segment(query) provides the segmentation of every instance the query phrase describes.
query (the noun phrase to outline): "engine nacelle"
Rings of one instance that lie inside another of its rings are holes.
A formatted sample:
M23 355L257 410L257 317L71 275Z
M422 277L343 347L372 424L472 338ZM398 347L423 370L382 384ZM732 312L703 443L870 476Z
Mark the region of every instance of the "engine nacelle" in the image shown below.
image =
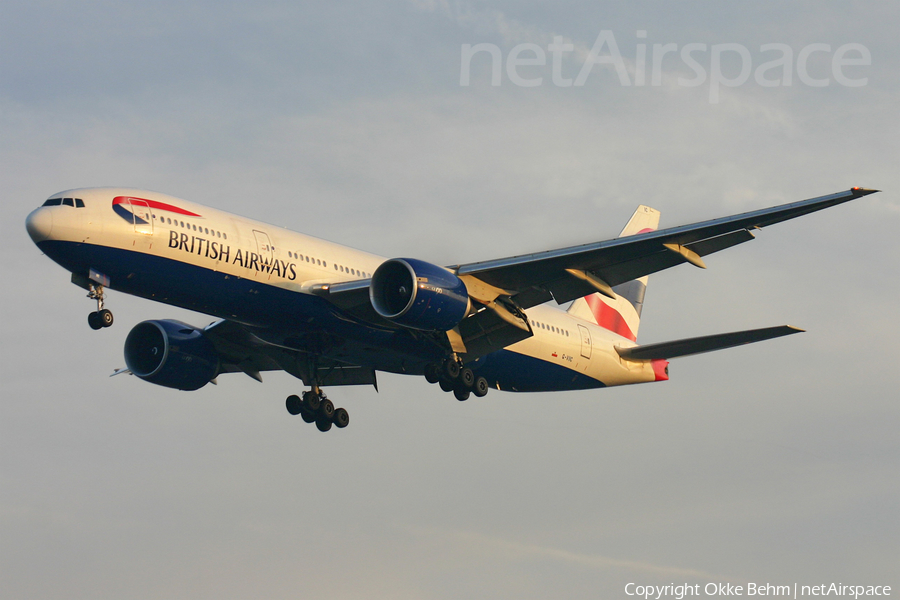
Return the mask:
M382 317L409 328L428 331L447 331L458 325L471 307L465 283L449 270L420 260L399 258L389 260L380 265L373 274L370 286L370 301L375 311Z
M203 387L218 375L220 366L219 356L212 344L199 330L187 324L173 320L149 320L140 323L131 330L126 339L124 350L126 365L133 374L148 382L167 387L191 391Z

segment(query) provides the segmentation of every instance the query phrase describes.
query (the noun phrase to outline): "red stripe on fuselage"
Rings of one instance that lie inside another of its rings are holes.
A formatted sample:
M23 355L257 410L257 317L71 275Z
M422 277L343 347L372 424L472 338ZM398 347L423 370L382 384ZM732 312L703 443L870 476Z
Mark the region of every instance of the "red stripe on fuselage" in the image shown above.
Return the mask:
M145 203L151 208L164 211L167 211L186 216L198 217L202 216L173 205L156 201L134 197L121 196L119 197L115 197L112 202L113 205L126 203L124 202L134 200L141 203Z
M608 305L597 294L584 297L595 318L598 325L632 341L636 341L636 336L630 329L622 315L616 310Z

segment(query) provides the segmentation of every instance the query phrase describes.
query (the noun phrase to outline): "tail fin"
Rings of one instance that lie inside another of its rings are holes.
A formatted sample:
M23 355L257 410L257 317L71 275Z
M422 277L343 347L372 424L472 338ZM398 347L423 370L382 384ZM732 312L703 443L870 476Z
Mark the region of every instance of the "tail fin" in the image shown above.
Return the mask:
M574 301L567 312L573 316L599 325L633 341L636 340L648 277L646 276L612 287L618 298L613 300L598 293L594 293ZM622 231L619 237L623 237L657 230L660 214L657 210L641 205L637 209Z

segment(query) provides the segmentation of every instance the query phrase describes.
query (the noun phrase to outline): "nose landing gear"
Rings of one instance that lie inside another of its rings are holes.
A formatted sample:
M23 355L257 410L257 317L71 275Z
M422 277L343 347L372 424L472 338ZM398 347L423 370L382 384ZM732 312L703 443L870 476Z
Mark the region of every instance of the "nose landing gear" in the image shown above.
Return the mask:
M307 423L315 423L317 428L323 432L329 431L333 425L339 428L345 428L349 423L349 413L343 408L335 408L334 404L327 397L322 390L315 386L311 390L304 392L302 397L295 395L288 396L286 400L287 411L292 415L299 415Z
M88 321L89 325L92 329L97 330L111 326L114 320L112 312L104 307L104 289L102 285L90 283L88 298L96 300L97 304L97 311L91 312L88 316Z

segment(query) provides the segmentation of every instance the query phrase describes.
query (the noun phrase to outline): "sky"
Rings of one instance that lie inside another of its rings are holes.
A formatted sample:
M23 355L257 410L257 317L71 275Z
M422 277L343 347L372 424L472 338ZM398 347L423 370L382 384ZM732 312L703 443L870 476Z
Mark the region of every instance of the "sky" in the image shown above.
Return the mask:
M294 2L65 2L41 0L0 5L0 178L4 189L0 272L6 284L0 412L0 596L7 598L353 598L428 599L625 598L638 585L731 583L891 585L900 594L900 407L897 402L900 277L900 49L896 37L900 5L884 2L493 2L433 0ZM349 428L324 434L285 413L284 398L303 385L284 373L266 373L262 384L236 373L195 392L177 392L113 373L129 329L146 318L176 318L201 326L214 319L110 291L115 326L95 333L85 321L94 304L27 237L23 219L49 195L70 188L109 185L156 190L377 253L452 265L612 238L640 203L662 211L662 226L673 226L864 186L883 193L759 231L755 241L707 258L707 271L683 265L650 277L639 343L784 324L808 330L801 335L671 362L668 383L551 394L492 393L463 403L418 378L379 374L379 389L331 388L328 395L352 414Z

